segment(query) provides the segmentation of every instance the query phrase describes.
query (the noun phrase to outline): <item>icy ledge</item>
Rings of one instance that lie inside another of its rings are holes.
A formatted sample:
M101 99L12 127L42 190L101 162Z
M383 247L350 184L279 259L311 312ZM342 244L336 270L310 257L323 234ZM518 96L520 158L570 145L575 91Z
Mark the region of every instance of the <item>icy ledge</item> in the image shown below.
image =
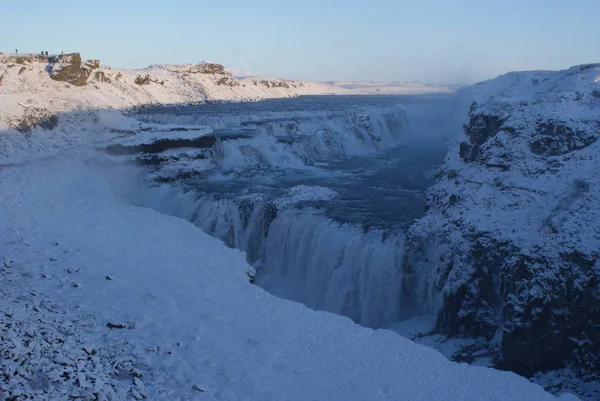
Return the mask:
M515 374L450 362L436 351L413 343L389 331L364 329L337 315L311 311L302 305L273 297L249 283L245 273L248 268L243 253L229 249L188 222L124 203L112 190L108 182L88 164L53 160L3 170L0 174L0 251L2 286L0 330L0 370L0 395L20 394L38 400L79 396L85 399L140 399L145 395L157 400L194 399L311 400L552 400L557 398ZM574 396L562 395L562 400L574 400Z

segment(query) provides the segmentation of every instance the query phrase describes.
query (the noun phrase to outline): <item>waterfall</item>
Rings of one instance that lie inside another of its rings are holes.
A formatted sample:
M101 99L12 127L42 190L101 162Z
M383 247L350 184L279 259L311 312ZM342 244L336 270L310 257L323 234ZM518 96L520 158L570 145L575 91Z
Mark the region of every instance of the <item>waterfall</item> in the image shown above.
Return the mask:
M258 272L256 283L275 295L300 302L316 310L324 310L346 316L362 325L374 328L397 321L402 317L401 303L402 291L402 262L404 250L404 233L390 234L381 230L364 231L360 226L338 223L312 208L297 209L293 207L277 210L276 202L266 201L259 197L241 197L233 199L216 199L211 195L194 196L191 192L175 196L164 193L165 197L154 205L160 204L161 211L187 219L211 235L224 241L226 245L245 251L249 262L255 266Z
M387 237L384 232L377 230L366 232L355 226L338 223L318 213L305 210L300 211L292 209L282 211L271 224L264 252L264 259L257 283L276 295L301 302L314 309L328 311L349 317L363 326L376 327L400 320L400 307L404 237L402 233Z
M213 112L199 111L143 114L140 118L148 123L208 125L215 131L216 143L201 159L207 174L183 188L158 188L158 196L136 196L136 204L186 219L229 246L246 252L248 262L258 271L255 283L275 295L303 303L311 308L345 315L361 325L377 328L431 309L438 297L431 277L418 277L416 288L406 288L403 269L406 235L399 229L367 229L344 218L344 203L339 204L340 209L327 215L313 203L286 203L281 196L293 180L277 180L272 177L302 176L303 182L315 185L310 179L324 174L351 181L354 171L336 171L339 165L347 166L351 157L377 155L373 160L382 160L382 167L370 182L363 180L357 191L370 191L376 187L385 188L386 202L395 202L394 191L401 192L403 184L413 191L414 183L407 178L441 161L405 157L417 163L396 171L393 162L385 159L394 146L415 143L430 151L432 140L450 136L457 128L448 116L453 114L437 102L429 105L413 104L335 108L331 110L295 110L247 112L242 105L233 105L231 110ZM193 164L183 158L164 163L166 169ZM402 202L392 207L391 213L406 213ZM368 200L357 192L357 199L344 199L349 203ZM417 307L406 299L421 299L425 305ZM366 207L388 207L379 201ZM333 205L336 199L321 200ZM394 173L407 180L395 180Z

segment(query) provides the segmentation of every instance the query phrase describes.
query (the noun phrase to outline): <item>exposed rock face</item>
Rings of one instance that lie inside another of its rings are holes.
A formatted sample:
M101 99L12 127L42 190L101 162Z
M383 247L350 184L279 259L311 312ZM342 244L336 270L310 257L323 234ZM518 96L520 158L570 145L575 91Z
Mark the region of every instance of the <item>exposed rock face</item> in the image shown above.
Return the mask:
M107 75L105 72L101 71L96 71L94 74L95 79L100 82L107 83L111 83L112 81Z
M238 86L241 84L239 82L231 77L223 77L218 80L216 84L220 86L222 85L224 86L228 86L233 87Z
M151 79L149 75L147 74L143 76L141 75L137 76L135 80L134 81L135 84L140 85L149 85L151 81Z
M160 83L158 84L164 85L164 81L157 81L159 80L153 78L148 74L144 75L138 75L134 81L135 84L140 85L148 85L151 83ZM120 79L118 75L116 79Z
M213 135L193 135L185 137L179 137L175 136L171 138L152 139L152 140L146 142L132 143L120 143L107 146L106 150L109 154L120 155L132 155L142 153L159 153L169 149L186 148L196 148L200 149L212 147L216 142L216 137ZM195 131L189 131L192 133Z
M438 330L450 336L483 337L488 339L496 355L496 365L526 375L567 366L573 366L580 376L590 378L600 372L600 168L600 99L593 94L600 88L600 65L588 65L557 72L510 73L473 88L475 95L468 119L458 140L449 153L435 185L428 193L428 214L410 229L407 259L406 287L418 289L412 299L405 300L418 313L427 305L438 313Z
M91 73L91 69L82 65L81 57L79 53L74 53L70 54L67 54L60 57L54 57L49 66L50 77L54 80L67 82L75 86L81 86L85 85Z
M268 88L290 88L290 83L280 80L253 80L253 85L257 86L259 85L264 86ZM295 87L297 86L293 85L291 85Z
M85 66L90 69L99 69L100 67L100 61L97 59L90 59L85 62Z
M231 74L225 71L224 65L213 63L203 63L193 67L191 72L194 73L211 74L215 74L226 75L231 76Z

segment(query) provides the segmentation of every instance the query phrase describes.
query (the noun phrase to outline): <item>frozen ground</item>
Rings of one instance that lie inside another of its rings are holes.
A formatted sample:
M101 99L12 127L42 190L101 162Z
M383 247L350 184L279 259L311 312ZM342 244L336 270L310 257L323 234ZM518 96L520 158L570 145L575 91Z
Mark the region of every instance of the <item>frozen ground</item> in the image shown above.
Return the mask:
M206 399L231 400L367 400L554 400L540 387L511 373L450 362L440 354L385 330L375 331L357 326L348 319L328 313L312 311L299 304L276 298L249 283L244 255L223 245L186 221L127 204L112 189L110 179L90 162L74 162L72 156L2 169L0 175L0 249L2 288L0 324L1 390L6 397L18 395L17 399L64 399L68 396L84 399L140 399L183 400Z

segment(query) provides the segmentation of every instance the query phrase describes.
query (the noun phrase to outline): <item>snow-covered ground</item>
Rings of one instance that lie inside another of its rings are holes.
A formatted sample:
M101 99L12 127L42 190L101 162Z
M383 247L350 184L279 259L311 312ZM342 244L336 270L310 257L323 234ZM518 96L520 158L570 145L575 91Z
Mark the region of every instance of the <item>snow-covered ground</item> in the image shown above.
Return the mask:
M114 166L112 157L95 152L115 142L134 147L161 141L192 141L209 136L210 130L142 124L121 114L117 109L154 103L184 103L208 100L242 100L328 93L329 87L308 83L272 87L284 81L255 78L233 86L216 84L223 76L195 73L194 66L156 66L142 71L101 70L110 81L92 75L88 83L80 87L50 79L45 65L36 61L14 64L6 57L0 60L0 338L0 398L33 400L78 398L92 400L142 399L171 400L352 400L556 400L540 387L512 373L454 363L436 351L414 343L388 330L371 330L335 314L312 311L302 305L272 296L250 282L252 271L242 252L230 249L189 222L130 204L132 190L139 197L152 197L156 193L137 182L136 173L125 166ZM335 193L317 186L298 186L289 191L289 200L334 198ZM152 80L148 85L134 84L135 78L148 74ZM576 399L570 394L560 399Z
M515 374L453 363L432 349L415 344L390 331L365 329L342 317L328 313L312 311L299 304L277 298L249 283L244 253L230 249L186 221L129 205L118 193L128 186L126 172L100 168L88 158L86 162L77 161L74 154L64 154L56 158L0 170L0 254L2 279L0 305L0 347L1 363L0 392L6 397L22 394L20 399L65 399L69 396L85 399L133 399L182 400L205 399L234 400L367 400L551 400L555 397Z

